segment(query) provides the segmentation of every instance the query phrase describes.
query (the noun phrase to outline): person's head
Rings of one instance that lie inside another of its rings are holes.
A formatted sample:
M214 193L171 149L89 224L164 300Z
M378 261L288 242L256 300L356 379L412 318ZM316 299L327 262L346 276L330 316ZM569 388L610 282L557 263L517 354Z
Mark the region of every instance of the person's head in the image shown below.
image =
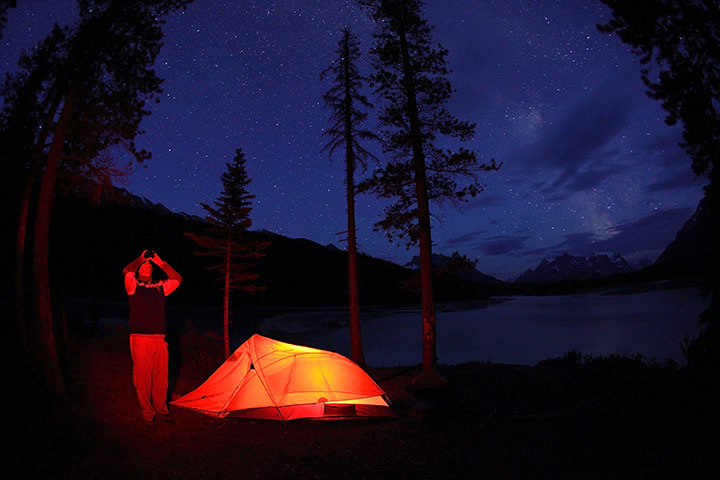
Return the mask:
M145 281L152 281L153 266L151 261L146 261L139 266L137 273L138 279Z

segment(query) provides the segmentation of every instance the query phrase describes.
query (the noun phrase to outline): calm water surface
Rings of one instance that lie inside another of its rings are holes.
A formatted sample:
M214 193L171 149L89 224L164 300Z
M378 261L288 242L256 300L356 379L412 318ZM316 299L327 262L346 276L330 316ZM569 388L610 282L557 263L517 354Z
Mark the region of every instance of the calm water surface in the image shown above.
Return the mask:
M705 307L697 288L689 288L627 295L611 295L591 294L540 297L526 296L503 298L502 302L478 309L437 311L437 345L439 364L455 364L472 361L533 365L540 360L559 356L571 350L578 350L584 354L602 355L636 353L662 360L669 358L683 360L680 345L686 333L696 333L698 317ZM421 323L419 310L406 309L387 313L363 321L362 330L366 363L375 367L418 364L421 360ZM307 312L303 314L269 318L263 325L264 333L279 339L349 354L348 328L327 312ZM325 327L320 330L312 327L314 320L322 316ZM334 315L346 316L342 311Z

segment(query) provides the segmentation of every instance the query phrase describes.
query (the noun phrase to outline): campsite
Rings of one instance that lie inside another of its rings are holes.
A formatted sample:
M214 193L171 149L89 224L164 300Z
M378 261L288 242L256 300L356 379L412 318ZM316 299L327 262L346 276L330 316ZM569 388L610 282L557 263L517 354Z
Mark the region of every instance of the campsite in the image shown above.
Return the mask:
M3 396L3 431L10 433L9 478L236 478L240 479L331 478L458 478L617 478L712 478L720 466L711 452L718 424L718 411L707 390L688 371L630 356L584 358L576 352L532 366L474 363L440 367L448 386L435 389L414 389L412 382L419 372L419 365L368 370L387 395L397 418L313 421L305 420L278 421L241 418L217 418L189 409L172 407L173 423L160 423L148 430L139 420L126 328L111 332L79 336L68 354L68 404L54 407L27 391ZM199 387L217 367L217 341L191 330L181 337L182 362L171 390L174 399Z
M10 478L237 478L241 479L330 478L406 478L410 479L525 478L653 479L713 478L720 469L712 450L719 421L715 373L687 368L683 362L667 362L624 352L586 357L587 352L558 350L555 357L524 365L492 359L449 365L441 360L448 355L441 348L440 373L448 380L445 386L423 390L413 383L421 372L419 353L395 366L367 369L367 373L385 394L396 417L328 420L276 420L212 416L170 404L174 423L157 422L151 430L142 423L132 377L132 362L128 346L127 301L118 280L119 262L132 255L123 242L123 225L130 219L141 223L168 258L176 258L186 280L176 295L168 297L168 340L171 357L170 400L175 401L200 387L223 363L217 290L183 242L170 242L197 223L194 219L109 203L94 208L59 205L54 259L73 279L54 290L63 305L56 330L67 400L54 405L18 362L17 345L12 342L2 352L12 395L3 396L3 430L11 433ZM272 263L263 270L269 293L239 299L233 323L233 350L262 329L294 315L334 323L337 317L326 313L345 310L337 291L343 280L344 253L308 241L273 235ZM362 255L360 264L365 280L363 290L373 303L362 311L373 316L393 309L417 311L417 292L407 289L415 272ZM513 302L495 303L491 285L469 286L447 277L437 276L441 317L452 313L460 295L465 309L494 303L502 310ZM619 279L614 287L623 303L631 298L625 294L651 289L655 280L640 276ZM567 294L577 290L596 291L597 284L576 284L543 288L542 293ZM286 322L282 340L302 346L307 336ZM78 257L93 259L80 276L71 261ZM97 228L80 243L73 232L93 224ZM367 335L368 353L373 335L389 334L387 327L378 327ZM16 338L11 321L3 324L5 340ZM440 324L439 346L453 337ZM681 276L669 286L686 289L689 284ZM582 308L583 318L602 314L598 309ZM12 318L12 305L3 302L3 317ZM526 297L526 301L543 304L552 297ZM419 315L414 313L407 328L419 328ZM343 345L349 341L346 322L340 329ZM513 315L532 323L538 315ZM117 258L102 254L106 251L127 252ZM661 290L642 295L669 297ZM686 321L695 326L697 311ZM365 329L377 325L368 318Z
M720 169L720 47L720 12L716 1L394 0L318 0L307 2L156 0L0 0L0 165L0 336L4 383L0 419L6 445L2 479L413 479L720 479L717 433L720 426Z

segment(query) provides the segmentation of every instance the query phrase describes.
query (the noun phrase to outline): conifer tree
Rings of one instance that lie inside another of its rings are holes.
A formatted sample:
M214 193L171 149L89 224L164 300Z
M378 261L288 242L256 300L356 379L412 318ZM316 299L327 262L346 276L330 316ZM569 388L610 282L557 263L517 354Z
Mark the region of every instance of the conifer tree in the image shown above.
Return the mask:
M683 141L681 145L691 158L693 171L698 175L706 174L710 177L713 187L720 188L720 105L720 9L714 0L685 1L677 0L645 0L638 2L625 2L618 0L600 0L612 9L612 18L607 24L597 26L603 32L617 34L621 40L632 47L632 52L639 58L642 65L641 76L650 97L660 101L667 114L665 120L668 125L674 125L680 122L683 129Z
M361 338L357 258L357 249L355 211L355 186L354 175L358 164L365 170L367 166L367 159L377 159L363 147L362 141L377 139L376 135L362 126L368 115L362 108L373 108L361 91L364 78L359 72L357 65L360 54L358 39L348 30L344 28L342 37L338 44L337 57L333 62L321 75L321 79L331 74L333 83L323 97L326 105L331 111L331 127L322 134L330 139L323 149L331 156L341 148L345 156L347 213L348 267L348 295L351 354L351 359L360 366L365 364Z
M720 166L720 11L717 0L647 0L631 2L616 0L600 0L611 9L612 17L607 23L598 27L603 33L616 33L622 41L630 46L642 65L641 78L647 88L648 96L659 101L666 112L665 122L669 125L681 124L683 140L680 144L691 159L693 171L698 175L706 175L710 180L704 191L712 214L716 219L709 228L710 244L720 244ZM708 307L701 315L702 329L699 337L692 346L692 354L708 366L714 376L720 363L720 251L713 249L706 263L704 291L711 298Z
M406 238L408 247L419 243L422 305L422 356L423 374L419 380L428 382L443 381L437 371L435 318L435 302L432 281L432 254L430 201L455 203L476 195L484 188L478 184L478 173L499 168L493 160L488 164L478 164L476 153L461 146L454 152L438 145L439 137L448 137L463 141L471 140L475 125L456 119L444 107L453 92L448 76L446 57L448 51L440 45L435 46L431 34L432 29L421 16L423 0L360 0L361 5L368 8L377 26L372 53L374 72L369 78L376 90L386 101L380 115L384 152L392 158L383 168L375 170L371 178L361 183L359 190L395 200L385 211L385 217L375 225L384 230L391 239Z
M16 101L30 106L33 99L16 93L29 92L22 85L24 78L32 78L44 69L48 75L43 81L39 90L30 89L38 103L35 117L39 122L31 131L38 134L30 151L39 152L37 168L27 169L31 177L35 170L42 173L34 221L33 240L33 283L35 311L39 330L37 350L40 356L49 393L59 399L64 398L64 389L54 340L49 281L49 227L56 180L66 161L80 161L88 172L100 173L94 160L107 161L106 153L117 147L124 147L140 162L150 157L149 153L135 148L134 139L140 132L139 123L149 112L144 106L159 95L161 81L151 68L161 47L163 16L184 6L192 0L79 0L80 21L74 28L56 26L38 50L47 52L48 58L32 54L27 57L22 71L5 84L13 86L6 92L5 112L14 107ZM9 160L23 162L29 159L15 158Z
M213 205L201 204L208 214L206 218L209 224L206 235L199 235L189 232L184 233L200 248L196 255L211 257L217 262L207 268L218 272L218 280L223 284L223 334L225 359L230 356L229 338L230 308L230 291L239 290L254 293L263 291L265 287L251 283L259 277L253 270L254 265L250 260L265 256L262 252L271 243L266 241L248 240L247 231L252 222L249 216L251 209L251 200L256 197L248 192L248 186L251 182L246 170L244 153L238 148L232 163L226 163L226 170L221 177L223 191Z
M45 86L47 79L51 78L57 65L57 52L66 35L65 31L56 26L48 37L37 45L31 53L23 53L18 64L21 70L15 75L6 77L1 93L4 99L4 108L0 115L0 157L4 166L4 174L0 179L0 189L4 198L2 205L3 219L13 219L17 228L15 232L15 325L18 336L17 341L24 364L31 364L30 351L37 353L38 349L29 350L25 318L24 274L29 210L32 192L37 174L46 158L45 145L50 132L48 128L38 129L41 125L49 125L58 108L59 98L48 98ZM8 229L4 234L11 234Z

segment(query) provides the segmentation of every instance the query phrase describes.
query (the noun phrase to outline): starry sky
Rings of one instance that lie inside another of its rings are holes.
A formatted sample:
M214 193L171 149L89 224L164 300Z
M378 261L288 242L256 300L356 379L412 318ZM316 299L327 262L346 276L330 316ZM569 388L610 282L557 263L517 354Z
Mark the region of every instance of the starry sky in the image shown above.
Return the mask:
M565 254L619 253L631 262L656 259L697 207L705 180L693 176L688 158L679 146L681 128L666 126L660 103L645 96L637 60L617 37L600 33L595 26L609 19L609 9L595 0L427 0L424 15L435 28L434 39L449 50L450 81L457 90L447 108L459 118L476 124L475 138L466 144L484 160L494 158L504 166L481 177L486 191L458 208L432 206L434 253L452 254L455 250L478 262L477 269L503 280L511 280L543 259ZM141 125L146 132L136 143L154 154L145 167L136 168L125 188L174 211L204 216L200 203L211 203L221 192L220 177L238 147L245 151L254 199L253 228L342 247L346 222L343 160L321 153L330 116L321 99L330 83L320 81L320 74L334 59L341 28L348 27L359 37L364 54L358 68L368 75L374 24L353 0L255 1L196 0L186 11L167 18L164 42L155 70L164 81L161 99ZM12 72L21 50L30 48L46 35L55 20L63 25L75 21L75 2L64 0L25 0L9 14L0 51L0 69ZM390 243L383 233L371 230L387 203L364 194L357 199L358 242L361 252L405 265L417 251ZM369 98L378 106L383 101L367 91ZM367 146L380 155L378 145Z

